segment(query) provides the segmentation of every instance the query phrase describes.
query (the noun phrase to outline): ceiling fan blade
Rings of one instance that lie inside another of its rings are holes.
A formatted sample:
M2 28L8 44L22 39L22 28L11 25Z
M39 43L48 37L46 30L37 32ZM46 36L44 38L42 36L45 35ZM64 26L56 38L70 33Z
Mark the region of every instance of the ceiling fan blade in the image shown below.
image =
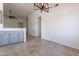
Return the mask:
M59 3L58 3L53 6L55 7L59 6Z

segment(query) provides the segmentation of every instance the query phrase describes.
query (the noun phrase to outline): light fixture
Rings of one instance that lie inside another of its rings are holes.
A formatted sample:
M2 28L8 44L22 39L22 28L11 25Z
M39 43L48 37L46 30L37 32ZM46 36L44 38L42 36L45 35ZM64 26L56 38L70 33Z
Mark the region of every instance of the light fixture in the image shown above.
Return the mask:
M9 14L9 18L15 18L15 16L12 16L12 10L9 10L10 16Z
M10 15L8 17L11 19L18 19L16 17L12 15L12 10L9 10Z
M52 3L38 3L34 3L34 10L41 10L41 12L44 11L49 12L49 9L52 8ZM59 5L57 2L54 6L55 7ZM51 8L49 5L51 4Z
M47 3L34 3L34 8L35 10L39 10L40 8L41 12L44 11L49 12L49 4ZM35 7L36 7L36 8L35 9Z

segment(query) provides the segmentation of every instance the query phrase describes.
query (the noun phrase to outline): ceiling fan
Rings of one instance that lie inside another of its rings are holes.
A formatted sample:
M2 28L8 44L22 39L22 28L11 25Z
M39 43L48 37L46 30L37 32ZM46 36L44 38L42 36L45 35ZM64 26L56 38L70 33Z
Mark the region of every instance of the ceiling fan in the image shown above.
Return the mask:
M16 17L12 15L12 10L9 10L10 15L8 17L11 19L18 19Z

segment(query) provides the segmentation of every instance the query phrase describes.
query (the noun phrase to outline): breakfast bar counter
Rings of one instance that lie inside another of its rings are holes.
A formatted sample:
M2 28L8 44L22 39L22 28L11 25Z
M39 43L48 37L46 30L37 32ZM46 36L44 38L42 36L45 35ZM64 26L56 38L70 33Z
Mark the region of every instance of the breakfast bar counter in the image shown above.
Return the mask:
M0 31L0 46L11 44L22 42L26 42L26 28L1 28Z

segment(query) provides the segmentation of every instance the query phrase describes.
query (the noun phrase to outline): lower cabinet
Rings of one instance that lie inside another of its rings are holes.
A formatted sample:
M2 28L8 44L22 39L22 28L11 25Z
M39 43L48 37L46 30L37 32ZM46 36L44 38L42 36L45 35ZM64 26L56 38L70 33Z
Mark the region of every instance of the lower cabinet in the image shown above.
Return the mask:
M24 32L22 31L0 31L0 46L4 45L11 44L24 41Z
M19 37L18 39L19 35L18 37L18 31L13 31L9 32L10 34L10 44L13 43L19 42Z
M0 47L2 45L9 44L9 32L1 31L0 32Z
M19 31L18 33L19 37L18 37L20 42L23 41L24 41L24 32L23 31Z

